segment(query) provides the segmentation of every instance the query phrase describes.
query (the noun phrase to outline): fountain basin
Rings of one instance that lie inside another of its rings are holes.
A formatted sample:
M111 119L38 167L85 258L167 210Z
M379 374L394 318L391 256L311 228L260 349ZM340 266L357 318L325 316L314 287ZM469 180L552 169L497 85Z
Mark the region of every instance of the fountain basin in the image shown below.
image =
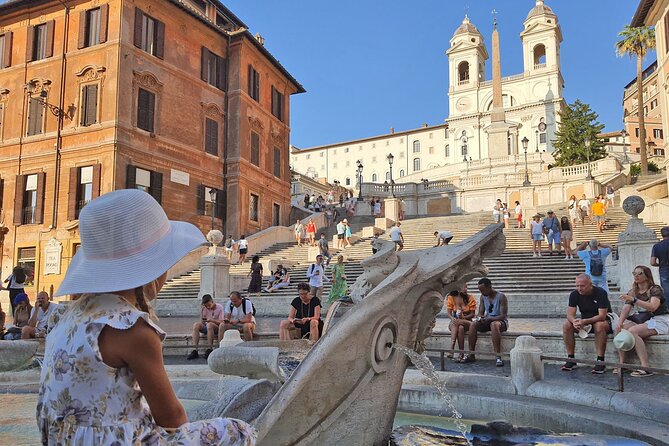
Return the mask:
M0 341L0 372L16 370L26 365L38 350L39 343L35 341L30 341L16 340L14 341Z

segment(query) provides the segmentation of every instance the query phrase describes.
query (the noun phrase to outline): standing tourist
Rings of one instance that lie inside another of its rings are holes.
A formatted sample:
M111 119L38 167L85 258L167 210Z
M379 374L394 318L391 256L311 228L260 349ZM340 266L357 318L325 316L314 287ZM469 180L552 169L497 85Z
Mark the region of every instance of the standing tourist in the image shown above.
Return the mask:
M614 205L615 190L612 184L608 184L606 189L607 193L606 197L606 201L605 205L608 207L609 206L613 207Z
M15 306L14 302L17 295L24 292L25 283L27 278L26 272L23 267L19 266L15 266L11 274L5 279L4 283L8 283L7 287L2 289L9 291L9 298L12 312L12 316L14 314Z
M218 335L219 327L223 322L224 318L224 310L222 305L214 302L212 296L208 294L203 294L200 309L200 320L193 325L192 339L194 348L187 357L187 361L199 358L198 347L201 333L207 337L208 344L208 348L205 352L204 357L206 360L213 350L214 337Z
M507 229L509 228L510 210L509 212L508 204L503 202L501 211L502 213L504 224L504 228Z
M669 302L669 226L666 226L661 229L662 240L654 245L651 252L650 265L659 267L660 284L664 293L665 300Z
M328 206L326 204L325 212L326 226L329 228L331 226L333 219L333 214L332 209Z
M308 241L310 246L316 246L315 240L316 226L312 218L310 218L307 224L306 231L308 239Z
M299 247L303 246L302 245L302 240L304 236L304 226L298 218L294 226L294 231L295 239Z
M329 266L332 256L329 252L328 240L326 239L325 234L326 233L321 233L320 238L318 242L319 251L321 255L327 259L326 266L326 267Z
M591 213L590 202L587 198L585 194L583 194L581 200L579 200L578 205L579 212L581 221L583 226L585 225L584 221L586 216L587 216L591 225L593 222Z
M568 202L568 206L569 218L572 224L572 225L576 225L578 220L579 214L578 202L575 195L571 195Z
M404 246L404 238L400 228L401 222L397 221L395 225L390 231L389 235L391 240L395 243L396 247L396 251L401 251Z
M606 274L606 259L611 252L611 246L603 243L599 243L597 239L593 239L589 242L584 242L579 245L577 254L583 262L585 266L585 274L589 276L594 285L603 289L609 294L609 289ZM590 250L584 250L589 246Z
M552 256L553 254L553 246L555 246L558 256L560 255L561 237L560 239L561 231L560 226L557 218L552 210L548 210L548 215L543 221L544 233L546 234L549 251L549 255Z
M632 289L626 294L622 295L620 299L624 303L616 333L620 332L621 328L627 329L634 338L634 344L633 348L636 352L642 367L649 367L648 353L645 344L645 340L652 336L669 334L669 312L662 288L655 285L650 268L640 265L633 270L633 282ZM631 375L635 377L643 377L652 375L652 372L641 370L634 370ZM625 321L636 305L638 311L626 324ZM619 352L621 364L625 362L625 351L621 349Z
M289 340L297 338L303 338L309 335L310 342L315 342L321 337L323 326L323 322L321 319L321 300L310 292L310 286L304 282L297 285L299 296L292 300L288 318L280 322L280 340Z
M69 304L66 311L55 313L51 319L55 323L47 336L37 410L37 419L43 444L93 445L130 444L166 444L199 445L203 438L216 439L219 445L249 446L255 444L256 434L251 426L240 420L217 418L189 423L184 409L175 394L164 367L161 342L166 335L152 320L147 302L154 299L166 280L168 269L190 252L206 242L200 230L187 222L170 222L158 202L145 192L127 189L111 192L93 200L82 210L79 220L81 246L73 258L56 295L80 295L79 299Z
M245 235L241 235L241 239L237 242L239 253L239 264L243 264L245 261L248 250L248 242L245 238Z
M560 222L561 238L565 253L565 259L573 259L573 253L571 245L573 236L572 229L572 224L567 216L563 216Z
M331 303L338 299L345 298L348 292L347 279L345 272L344 259L343 255L338 255L337 262L332 269L331 288L327 300Z
M50 297L48 293L43 290L36 295L36 304L32 311L28 324L22 328L21 338L26 339L41 338L45 337L47 332L49 319L52 314L61 306L59 304L50 302Z
M517 224L516 228L520 229L521 228L523 227L523 212L522 207L519 201L515 201L515 214L517 222Z
M508 303L507 298L504 293L495 290L492 286L491 281L487 278L483 278L478 281L478 286L481 296L478 312L478 316L473 322L468 331L469 347L470 351L475 351L478 332L491 332L493 347L496 357L496 366L501 368L504 364L500 356L501 350L501 333L507 331L508 327L507 312L508 314ZM475 362L475 356L473 353L464 358L463 363Z
M252 277L248 287L248 293L260 293L262 287L263 269L262 265L259 261L259 256L255 254L252 258L249 274L248 272L247 277Z
M310 201L310 197L308 193L306 193L304 199L304 208L308 209L309 207Z
M343 222L347 220L345 219L341 221L336 225L337 235L337 244L336 249L342 249L344 246L344 241L346 229L346 224Z
M345 244L345 248L351 247L350 239L352 235L351 228L349 223L347 219L342 220L345 224L345 234L344 238Z
M370 214L373 216L375 216L375 206L376 200L373 196L370 202Z
M27 327L30 319L33 307L31 306L27 293L19 293L14 299L14 303L13 326L8 327L3 338L5 340L17 340L21 339L22 332L23 328Z
M228 235L228 236L224 244L227 259L231 264L233 253L233 251L236 244L234 239L233 239L232 235Z
M324 280L329 282L329 279L325 276L324 269L322 264L323 256L319 254L316 258L316 263L310 265L307 271L306 276L309 280L310 290L313 296L320 298L322 297L323 285Z
M567 309L567 316L563 326L563 339L568 358L575 358L575 334L584 331L587 335L587 331L595 331L595 345L597 357L597 361L604 361L608 334L612 332L610 320L607 316L611 311L611 306L606 291L600 287L594 286L588 275L579 273L575 280L575 291L571 292ZM571 371L576 367L576 363L568 360L562 367L562 371ZM605 365L596 365L592 370L593 374L605 374ZM580 317L575 316L577 307L580 313Z
M381 216L381 203L379 199L377 198L374 204L374 216L378 218L379 217Z
M605 222L606 206L605 206L603 197L598 197L592 205L591 209L593 214L595 218L595 222L599 233L602 233L604 228Z
M533 247L533 257L541 257L541 244L543 240L544 236L544 232L543 225L541 221L541 217L539 214L535 214L530 224L530 233L532 241Z
M500 223L502 204L501 199L497 199L493 207L492 216L493 214L493 219L495 223Z
M476 312L477 304L476 299L469 295L464 291L453 290L448 294L446 304L447 314L450 318L449 329L451 333L451 350L454 350L457 341L459 351L464 351L464 345L465 337L469 329ZM461 362L465 360L465 355L461 352L457 360ZM455 359L455 355L451 353L447 356Z

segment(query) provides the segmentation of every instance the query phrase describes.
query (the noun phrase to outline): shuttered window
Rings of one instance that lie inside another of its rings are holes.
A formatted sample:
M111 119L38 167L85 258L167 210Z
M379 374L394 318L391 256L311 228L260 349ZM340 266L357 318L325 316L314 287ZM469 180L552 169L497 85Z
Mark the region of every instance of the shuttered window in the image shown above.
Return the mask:
M218 122L208 118L206 118L205 123L205 151L213 155L218 155Z
M251 141L250 160L253 165L260 166L260 135L255 132L251 132Z
M281 153L280 149L276 148L274 148L273 153L273 173L275 177L280 178L281 176Z
M68 204L68 220L75 220L79 218L79 214L82 209L86 205L93 199L100 195L101 164L91 165L93 166L74 167L70 169L69 199Z
M134 40L134 45L150 54L162 59L164 55L165 24L146 14L137 7L135 13Z
M78 46L79 49L92 46L106 42L107 36L109 8L109 4L105 4L97 8L81 11L79 18L79 23Z
M259 196L254 194L250 194L249 207L249 218L251 221L258 222L259 220Z
M55 23L53 20L46 23L34 26L28 28L27 61L35 61L47 58L52 57L53 53L53 44Z
M162 200L162 173L139 168L133 165L127 165L126 178L126 188L131 189L137 189L142 190L150 194L160 204Z
M0 69L6 68L11 66L12 47L13 39L13 32L7 32L4 34L0 35Z
M273 226L280 226L280 205L275 203L273 203Z
M45 172L27 175L18 175L16 178L16 186L14 202L14 225L33 224L43 224L45 181L46 177Z
M666 13L664 17L664 29L665 49L665 53L669 53L669 13Z
M283 121L284 113L284 95L277 90L276 88L272 87L272 105L271 103L272 110L272 114L280 120Z
M97 117L98 89L98 84L86 85L82 87L81 110L81 126L88 126L98 122Z
M248 65L248 93L251 98L258 102L260 101L260 76L258 72L254 68L252 65Z
M155 111L155 94L149 91L139 88L138 93L137 116L137 127L152 133L155 131L154 125Z
M3 129L4 117L5 105L4 103L0 103L0 140L4 139L3 138Z
M44 107L43 103L39 100L34 98L29 98L28 111L27 136L31 136L43 133L44 117Z
M201 79L211 85L222 90L225 90L225 59L222 57L217 55L209 50L205 47L201 47Z

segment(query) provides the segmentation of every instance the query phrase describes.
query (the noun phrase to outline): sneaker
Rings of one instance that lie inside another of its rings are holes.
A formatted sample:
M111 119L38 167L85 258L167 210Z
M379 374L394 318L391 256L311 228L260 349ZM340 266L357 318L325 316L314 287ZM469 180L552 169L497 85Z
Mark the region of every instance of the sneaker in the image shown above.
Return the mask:
M496 362L495 360L496 367L503 367L504 365L504 363L501 357L496 357Z
M472 363L476 362L476 359L474 355L471 354L466 356L459 362L466 363Z
M569 361L568 361L562 366L561 370L564 371L571 371L575 368L577 367L577 363Z
M208 348L205 352L204 355L204 359L208 359L209 355L213 352L213 349L212 348Z
M187 360L193 360L199 358L199 355L197 350L195 349L193 350L192 350L190 354L187 356Z
M592 374L604 374L606 370L606 369L605 365L601 364L599 365L595 365L591 371Z
M537 253L535 253L537 252L533 253L533 258L536 258L537 257Z

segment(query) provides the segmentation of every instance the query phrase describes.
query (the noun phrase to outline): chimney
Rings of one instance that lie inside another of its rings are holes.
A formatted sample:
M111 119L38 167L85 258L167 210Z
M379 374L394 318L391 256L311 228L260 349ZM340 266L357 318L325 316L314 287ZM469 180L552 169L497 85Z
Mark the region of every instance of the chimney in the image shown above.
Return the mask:
M254 37L263 47L264 45L264 41L265 41L264 37L263 37L258 33L256 33Z
M394 134L395 130L394 127L391 127L390 130L390 134Z
M422 126L422 128L427 128L428 126L428 124L427 123L423 123Z

